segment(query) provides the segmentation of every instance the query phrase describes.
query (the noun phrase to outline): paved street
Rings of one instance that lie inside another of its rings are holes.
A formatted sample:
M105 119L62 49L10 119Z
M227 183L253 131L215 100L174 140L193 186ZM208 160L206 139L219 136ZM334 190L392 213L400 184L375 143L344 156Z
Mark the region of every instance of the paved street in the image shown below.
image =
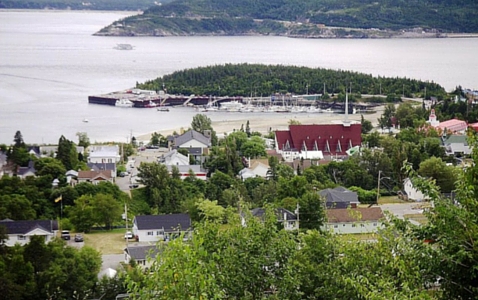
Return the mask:
M404 215L422 213L422 210L416 208L422 203L418 202L414 202L410 203L403 203L389 204L385 204L379 205L384 212L387 211L389 212L400 219L404 219ZM419 225L419 223L415 221L411 220L410 221L414 224Z

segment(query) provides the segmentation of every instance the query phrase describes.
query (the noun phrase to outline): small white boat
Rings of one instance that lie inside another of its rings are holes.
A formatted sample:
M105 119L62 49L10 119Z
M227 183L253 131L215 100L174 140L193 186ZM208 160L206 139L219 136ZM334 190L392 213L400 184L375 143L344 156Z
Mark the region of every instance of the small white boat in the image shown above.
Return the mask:
M169 112L169 108L165 107L160 107L156 109L158 110L156 111L165 112Z
M83 120L84 123L88 123L90 121L86 118L84 119Z
M133 107L133 102L127 99L121 98L123 99L120 99L116 100L115 105L115 106L120 107Z
M116 44L118 45L114 47L114 49L119 50L133 50L133 46L129 44Z

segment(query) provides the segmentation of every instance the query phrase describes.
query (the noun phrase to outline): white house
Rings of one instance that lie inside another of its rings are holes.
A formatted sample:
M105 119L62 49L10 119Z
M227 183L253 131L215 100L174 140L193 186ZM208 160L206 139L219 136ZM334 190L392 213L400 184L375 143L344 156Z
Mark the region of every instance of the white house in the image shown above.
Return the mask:
M152 264L152 262L155 258L159 252L159 250L156 245L145 245L143 246L129 246L124 249L125 259L125 264L129 264L131 260L134 260L137 264L145 269L150 268Z
M8 237L6 241L6 246L13 246L16 244L24 245L29 243L31 236L44 236L45 242L49 242L57 236L58 228L58 222L55 220L30 220L14 221L9 219L5 219L0 221L0 226L5 226Z
M188 214L170 214L166 215L142 215L134 217L132 231L137 241L142 242L156 242L162 240L169 240L177 237L183 233L186 235L190 233L191 227L191 220Z
M211 135L210 131L205 131L205 134L203 134L194 130L189 130L183 134L178 136L173 137L174 149L187 149L190 155L192 155L196 161L203 162L203 158L208 152L208 150L211 145Z
M88 163L116 163L120 162L121 158L118 145L94 145L88 147Z
M409 178L405 178L403 186L403 190L406 195L408 200L420 201L424 201L428 199L428 197L426 196L420 191L416 188L414 186L412 182Z
M377 232L383 225L382 220L384 217L383 213L380 207L373 207L369 208L359 208L337 209L330 209L326 210L326 222L322 229L337 234L351 234L370 233Z
M250 159L249 158L248 163L249 167L247 168L242 169L239 173L239 177L243 180L248 179L246 178L258 177L267 178L268 172L270 168L268 165L258 160L253 161L252 163Z

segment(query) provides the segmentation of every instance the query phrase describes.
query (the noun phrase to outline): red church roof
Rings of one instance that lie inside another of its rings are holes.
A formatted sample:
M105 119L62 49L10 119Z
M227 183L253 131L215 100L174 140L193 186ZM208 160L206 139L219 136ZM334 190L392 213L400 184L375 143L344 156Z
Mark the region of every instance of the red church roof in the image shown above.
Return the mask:
M361 145L361 124L352 124L349 126L345 126L341 124L318 124L316 125L290 125L288 131L276 131L276 136L277 146L279 150L286 151L321 151L325 154L329 153L333 155L345 155L347 150L354 146Z

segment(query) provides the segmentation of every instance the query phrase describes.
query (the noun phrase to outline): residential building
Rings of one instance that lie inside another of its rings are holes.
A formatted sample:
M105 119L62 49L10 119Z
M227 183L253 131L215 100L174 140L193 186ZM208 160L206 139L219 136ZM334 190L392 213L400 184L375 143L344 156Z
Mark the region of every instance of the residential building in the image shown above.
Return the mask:
M88 147L88 163L116 163L120 162L121 158L118 145L92 145Z
M36 176L36 171L34 167L34 162L30 160L27 167L19 167L18 166L16 175L21 178L24 179L29 176Z
M188 214L169 214L165 215L142 215L134 217L132 231L138 242L154 242L162 240L169 240L177 237L182 234L189 235L192 227L191 220Z
M318 192L320 196L324 198L327 209L343 209L351 207L354 208L358 206L359 202L357 193L349 190L344 187L337 187L333 189L325 189Z
M125 263L128 264L133 260L140 266L146 269L151 268L152 262L156 257L160 251L156 245L143 245L141 246L129 246L124 249L125 259Z
M177 149L174 149L169 152L158 159L159 163L165 164L170 174L172 173L173 167L176 167L179 172L182 180L190 176L192 171L198 179L207 180L207 171L199 165L189 165L189 156L190 155L186 156L178 152Z
M472 149L468 144L466 135L448 135L450 136L445 136L442 138L442 142L445 149L447 155L467 155L471 154L472 150Z
M93 163L89 162L91 163L87 163L88 168L92 171L98 171L96 172L105 171L109 171L112 178L116 178L117 172L117 170L116 163Z
M109 171L79 171L78 173L77 180L78 178L78 183L84 182L88 182L93 184L97 184L101 182L104 182L108 181L112 183L114 182L113 176L112 178L111 176L111 172Z
M323 229L336 234L356 234L377 232L383 225L383 221L384 215L380 207L372 207L368 208L364 208L332 209L326 210L326 222L323 227Z
M5 219L0 221L0 225L5 227L8 238L5 242L6 246L13 246L16 244L24 245L29 243L31 236L44 236L45 242L49 242L57 236L58 228L58 222L55 220L30 220L14 221L9 219Z
M425 201L429 198L426 196L419 190L415 187L409 177L404 180L403 187L403 194L406 195L407 200L420 201Z
M248 165L248 167L243 169L239 172L239 177L243 180L250 178L256 177L267 178L270 167L269 167L267 159L259 159L255 160L247 159L246 162Z
M205 134L203 134L194 130L189 130L183 134L178 136L173 137L173 149L187 149L190 155L194 157L195 161L202 163L204 160L204 156L207 155L209 147L211 146L211 135L210 131L205 131Z
M285 230L295 230L299 229L299 221L297 215L284 208L276 208L275 211L277 218L277 220ZM252 216L263 220L265 216L266 211L262 208L255 208L250 211ZM241 214L241 224L246 227L246 219L244 215L245 214Z
M360 146L362 141L361 134L361 124L342 123L344 124L329 124L307 125L289 125L289 130L275 132L275 150L280 153L285 161L292 161L295 159L322 159L326 156L335 157L343 157L347 156L347 150L356 146Z

